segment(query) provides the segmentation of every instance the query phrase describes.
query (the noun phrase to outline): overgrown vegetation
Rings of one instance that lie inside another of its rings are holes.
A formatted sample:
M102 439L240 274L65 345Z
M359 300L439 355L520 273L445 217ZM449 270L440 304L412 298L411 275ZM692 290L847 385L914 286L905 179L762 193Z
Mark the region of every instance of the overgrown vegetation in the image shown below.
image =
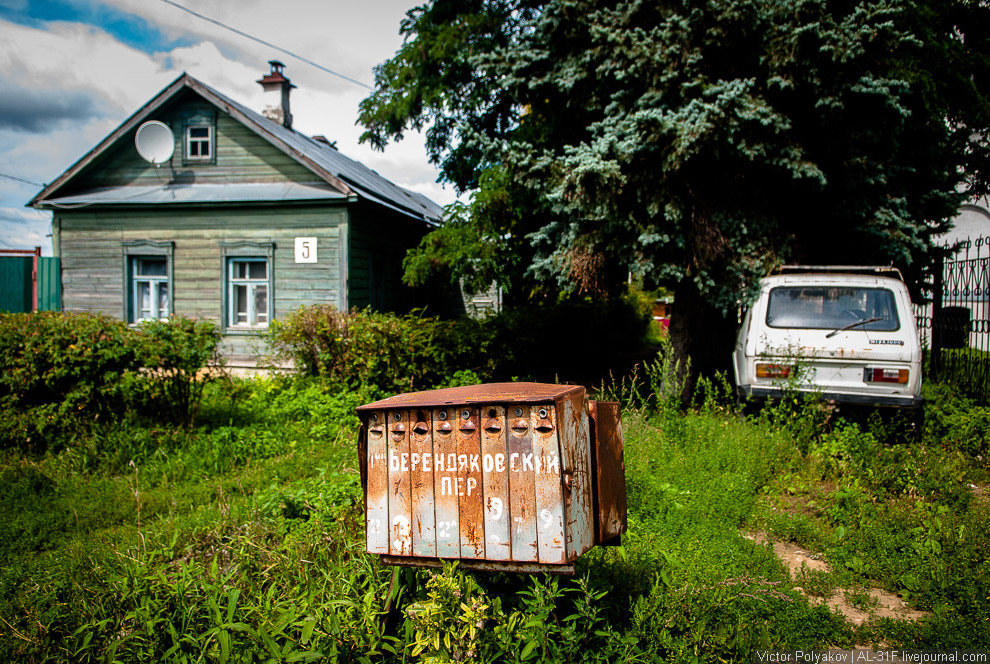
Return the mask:
M177 317L169 321L144 322L135 328L104 315L43 312L32 314L0 314L0 407L6 415L0 421L0 447L27 447L42 450L69 442L95 423L119 421L130 411L154 412L159 418L186 426L191 425L204 389L221 371L218 354L219 332L211 322ZM215 371L201 373L208 364Z
M0 660L27 662L62 661L431 661L435 662L748 661L754 648L867 645L976 647L988 641L990 558L986 414L945 387L929 390L930 408L921 440L906 440L897 418L841 419L825 405L788 399L741 418L723 379L701 380L690 410L682 411L677 369L666 352L628 377L604 384L600 396L622 400L630 528L620 547L595 549L580 560L573 578L466 572L452 565L441 571L392 570L364 552L362 493L357 471L355 406L382 396L381 388L310 375L207 382L193 427L158 421L153 410L111 419L94 418L60 446L6 446L0 461ZM878 618L856 627L817 600L835 591L871 611L869 587L898 591L912 606L931 612L917 622ZM745 537L755 530L822 554L832 571L791 575L770 548Z
M604 304L587 297L572 296L524 307L509 308L502 314L481 319L443 320L427 316L420 310L404 315L363 311L342 312L329 305L304 307L272 325L268 339L275 360L290 361L304 373L352 387L374 385L388 394L463 383L523 379L547 381L567 380L595 383L611 373L622 376L659 341L652 326L651 299L636 290Z

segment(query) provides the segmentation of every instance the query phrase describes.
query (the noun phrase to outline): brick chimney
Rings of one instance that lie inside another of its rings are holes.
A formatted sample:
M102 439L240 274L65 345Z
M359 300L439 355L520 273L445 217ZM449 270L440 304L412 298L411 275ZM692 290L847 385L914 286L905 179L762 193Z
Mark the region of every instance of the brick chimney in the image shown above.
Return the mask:
M272 71L257 82L262 85L266 93L266 97L269 102L275 102L266 105L262 112L264 116L281 124L290 130L292 126L292 116L290 110L290 95L291 89L296 87L290 80L283 75L284 64L276 60L272 60L268 62Z

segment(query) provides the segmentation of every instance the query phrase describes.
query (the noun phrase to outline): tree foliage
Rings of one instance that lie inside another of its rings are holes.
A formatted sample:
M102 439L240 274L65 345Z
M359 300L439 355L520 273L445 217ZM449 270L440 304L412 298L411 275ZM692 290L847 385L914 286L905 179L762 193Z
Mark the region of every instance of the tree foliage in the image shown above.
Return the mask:
M463 190L479 188L467 221L478 259L470 262L427 241L407 264L419 278L431 269L481 270L485 276L527 278L606 295L620 289L628 273L639 275L645 284L674 287L678 309L672 332L680 352L725 344L728 317L765 272L781 262L897 264L919 293L934 252L932 237L944 230L966 194L988 191L989 5L983 0L689 0L646 1L554 0L549 2L436 0L410 12L401 29L407 41L395 57L376 70L376 91L361 104L367 139L380 148L409 129L427 128L428 149L444 178ZM464 221L436 236L468 233Z

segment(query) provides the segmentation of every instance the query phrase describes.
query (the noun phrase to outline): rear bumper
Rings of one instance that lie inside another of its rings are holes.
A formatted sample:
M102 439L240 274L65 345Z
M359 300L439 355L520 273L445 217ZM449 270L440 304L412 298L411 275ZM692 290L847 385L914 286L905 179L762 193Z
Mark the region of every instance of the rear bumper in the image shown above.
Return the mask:
M809 395L814 394L825 401L831 401L842 403L888 407L917 409L924 406L924 398L920 396L904 395L875 395L871 394L806 391L798 390L797 393ZM744 385L736 387L740 397L751 397L760 399L773 398L780 398L784 396L784 389L777 387L771 387Z

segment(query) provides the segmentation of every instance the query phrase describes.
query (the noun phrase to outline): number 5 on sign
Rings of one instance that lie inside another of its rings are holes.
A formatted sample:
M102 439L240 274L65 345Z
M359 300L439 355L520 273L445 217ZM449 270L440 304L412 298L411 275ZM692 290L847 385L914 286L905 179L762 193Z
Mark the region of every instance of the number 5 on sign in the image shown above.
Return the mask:
M295 250L295 263L317 263L317 237L296 237L294 246Z

